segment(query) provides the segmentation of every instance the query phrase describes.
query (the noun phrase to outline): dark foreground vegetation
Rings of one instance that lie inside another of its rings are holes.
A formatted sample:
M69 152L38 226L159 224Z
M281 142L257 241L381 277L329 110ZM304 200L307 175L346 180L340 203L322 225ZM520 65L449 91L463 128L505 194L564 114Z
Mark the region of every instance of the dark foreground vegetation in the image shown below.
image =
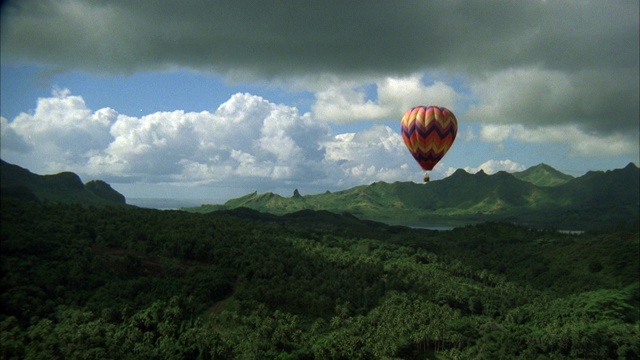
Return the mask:
M380 358L521 359L637 359L639 354L639 240L637 224L579 235L536 230L504 223L488 223L442 232L393 227L358 220L350 216L308 211L280 217L244 210L203 214L118 207L88 207L2 200L1 245L2 256L1 305L2 359L376 359Z

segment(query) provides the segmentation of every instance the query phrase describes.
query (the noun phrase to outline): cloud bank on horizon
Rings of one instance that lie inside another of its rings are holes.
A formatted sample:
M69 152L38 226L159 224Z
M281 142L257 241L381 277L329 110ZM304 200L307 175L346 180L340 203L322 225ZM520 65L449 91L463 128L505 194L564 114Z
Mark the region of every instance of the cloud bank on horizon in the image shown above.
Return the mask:
M454 147L477 142L496 149L509 142L530 146L568 145L564 156L581 158L625 156L634 161L638 160L639 76L639 5L637 1L494 1L320 2L200 1L164 2L150 1L47 1L12 1L2 9L1 61L5 64L44 64L51 73L79 71L102 76L127 75L144 72L189 71L220 74L230 82L238 81L274 84L291 92L312 93L313 100L308 112L245 92L235 94L213 111L189 112L178 109L139 116L119 113L111 108L88 109L81 94L73 95L66 89L55 89L51 97L38 99L36 108L10 119L2 117L2 154L24 160L36 153L41 170L67 169L120 182L175 183L303 183L332 188L370 182L415 179L416 169L396 131L382 123L398 119L407 108L427 101L451 108L464 121ZM480 164L442 164L434 170L445 176L456 167L489 172L523 170L523 165L495 154ZM334 126L362 121L381 121L379 125L353 132L335 133Z
M314 184L321 188L332 188L382 180L391 181L411 177L402 139L388 126L375 126L362 132L333 135L327 122L315 121L310 113L300 114L295 107L272 103L261 97L245 93L237 93L213 112L185 112L181 110L154 113L140 117L127 116L109 108L93 111L87 107L81 96L72 95L68 89L57 89L50 98L40 98L34 113L22 113L11 122L2 117L2 149L26 155L35 154L48 165L45 170L68 169L118 183L140 182L205 184L215 182L239 185L266 181ZM394 166L406 163L398 168Z

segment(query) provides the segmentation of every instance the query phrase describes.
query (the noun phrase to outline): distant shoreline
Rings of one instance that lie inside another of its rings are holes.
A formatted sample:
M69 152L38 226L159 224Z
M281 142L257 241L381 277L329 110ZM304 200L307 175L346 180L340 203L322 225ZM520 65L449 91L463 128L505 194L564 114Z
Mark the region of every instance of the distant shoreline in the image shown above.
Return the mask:
M415 229L420 229L442 231L449 231L461 227L473 225L484 222L485 221L475 221L453 220L431 221L422 221L416 220L403 222L398 220L388 219L372 219L370 220L381 222L390 225L406 226ZM579 235L585 233L585 230L573 229L557 229L556 231L560 233L566 234ZM530 224L517 224L520 225L527 226L536 229L541 227L531 227Z
M203 204L220 204L225 201L221 199L183 199L161 198L126 198L127 204L141 207L162 210L180 210L180 208L189 207L197 207Z

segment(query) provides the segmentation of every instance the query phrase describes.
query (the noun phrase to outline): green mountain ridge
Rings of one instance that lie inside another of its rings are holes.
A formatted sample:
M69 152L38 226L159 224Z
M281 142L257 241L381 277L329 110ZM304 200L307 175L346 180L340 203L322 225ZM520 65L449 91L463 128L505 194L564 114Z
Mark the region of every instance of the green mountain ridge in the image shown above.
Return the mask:
M35 174L19 166L0 160L0 190L3 198L15 198L39 202L46 201L65 203L75 203L87 205L123 205L127 203L125 197L112 188L109 184L101 180L93 180L84 184L78 175L72 172L65 172L49 175L41 175Z
M531 167L523 171L511 173L512 175L521 180L526 181L538 186L555 186L563 184L572 180L575 177L563 173L544 163Z
M284 197L270 192L261 194L255 192L228 201L223 205L205 205L184 210L195 212L206 212L244 207L275 214L285 214L303 210L324 210L339 213L348 212L360 218L384 221L391 223L442 222L459 222L508 221L546 226L560 226L572 228L587 228L625 222L636 222L639 214L639 168L631 162L626 168L607 171L591 172L577 178L562 173L545 164L538 165L519 173L508 173L503 171L490 175L484 173L470 174L460 169L447 178L426 184L419 184L411 182L378 182L341 191L301 196L296 190L293 197Z
M465 224L489 221L506 221L548 227L583 229L614 225L622 222L636 223L639 217L640 193L639 168L631 162L625 168L606 171L591 171L577 178L562 173L543 163L517 173L500 172L488 175L482 171L472 175L460 169L447 178L426 184L407 182L377 182L340 191L302 196L296 188L290 198L270 192L259 194L255 192L228 201L222 205L205 205L181 210L204 213L212 211L245 208L280 215L309 210L351 214L361 219L375 220L393 224ZM93 205L126 204L126 198L104 181L96 180L83 184L79 176L71 171L50 175L39 175L1 160L1 189L3 198L10 197L40 202L47 201Z

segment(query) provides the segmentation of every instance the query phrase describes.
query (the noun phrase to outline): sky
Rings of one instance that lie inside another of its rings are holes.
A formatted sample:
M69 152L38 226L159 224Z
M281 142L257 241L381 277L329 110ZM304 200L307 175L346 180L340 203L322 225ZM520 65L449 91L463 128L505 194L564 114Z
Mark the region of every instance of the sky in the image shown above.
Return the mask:
M590 170L609 170L639 163L639 4L637 0L425 1L242 1L23 0L3 3L0 26L1 135L0 158L41 175L73 170L85 181L103 179L128 198L190 199L202 203L220 202L255 191L291 196L295 188L303 195L344 189L380 181L421 181L423 172L406 149L400 134L400 118L411 106L432 104L447 107L458 117L459 132L451 149L430 174L433 181L444 178L461 168L468 172L520 171L543 162L569 175L580 176Z

